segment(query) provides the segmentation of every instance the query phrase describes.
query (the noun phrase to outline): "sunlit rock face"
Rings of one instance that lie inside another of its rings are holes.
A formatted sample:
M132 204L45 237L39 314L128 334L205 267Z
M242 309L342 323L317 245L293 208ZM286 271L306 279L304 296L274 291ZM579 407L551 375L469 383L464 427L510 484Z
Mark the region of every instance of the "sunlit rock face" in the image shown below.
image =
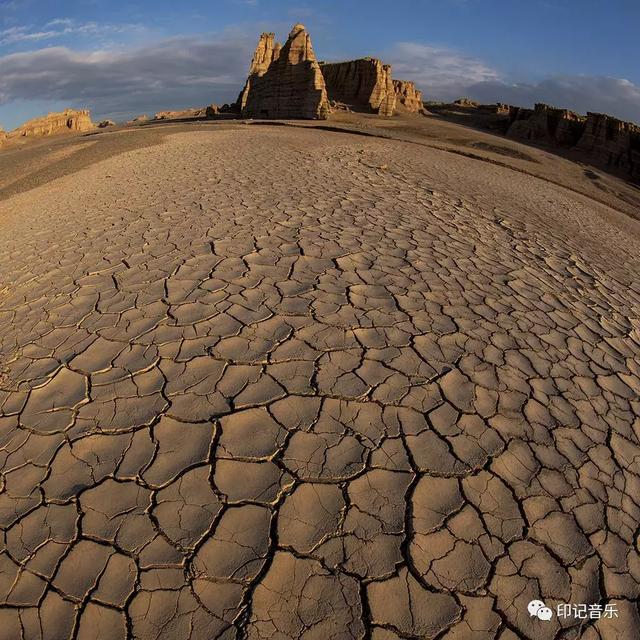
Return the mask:
M297 24L293 28L284 46L274 42L274 33L262 33L250 67L250 73L239 99L241 112L244 117L259 118L294 119L325 119L330 111L324 79L312 47L310 36L302 24Z
M91 120L90 112L87 110L79 110L67 109L63 112L51 113L42 117L33 119L28 121L9 134L13 137L45 136L67 131L76 131L81 132L93 129L95 126Z

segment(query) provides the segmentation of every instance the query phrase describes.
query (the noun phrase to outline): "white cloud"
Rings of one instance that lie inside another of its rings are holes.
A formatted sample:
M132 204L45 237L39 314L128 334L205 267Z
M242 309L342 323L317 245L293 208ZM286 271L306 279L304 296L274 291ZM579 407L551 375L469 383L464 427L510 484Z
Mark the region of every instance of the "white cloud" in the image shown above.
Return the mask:
M611 77L580 75L553 75L536 82L508 79L496 69L478 59L448 48L408 42L395 44L385 57L393 64L394 77L413 80L423 90L426 100L449 101L461 97L467 97L486 103L503 102L520 106L532 106L538 101L584 113L590 111L603 112L625 120L640 122L640 87L627 79Z
M412 80L425 89L428 96L439 96L434 99L447 99L460 96L460 91L472 84L483 82L493 82L499 80L500 76L499 72L480 60L448 48L409 42L399 42L385 55L385 61L392 63L394 77Z
M77 51L64 47L51 47L30 52L10 54L0 57L0 105L11 101L30 100L64 102L72 106L89 106L97 116L105 116L116 113L123 114L184 106L199 106L215 101L235 100L244 80L255 43L254 37L235 35L204 35L172 38L134 49L117 50Z
M91 22L81 22L68 18L57 18L47 23L41 28L35 28L31 25L13 26L0 32L0 46L8 46L26 42L33 42L63 38L67 36L81 37L86 36L97 37L101 39L108 35L121 34L128 32L139 32L144 31L144 26L135 24L110 24Z

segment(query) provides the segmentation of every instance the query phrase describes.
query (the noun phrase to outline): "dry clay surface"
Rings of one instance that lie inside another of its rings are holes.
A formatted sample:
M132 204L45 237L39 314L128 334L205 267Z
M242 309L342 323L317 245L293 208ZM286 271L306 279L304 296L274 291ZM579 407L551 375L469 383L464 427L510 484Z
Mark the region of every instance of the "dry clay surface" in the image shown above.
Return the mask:
M587 198L514 171L416 145L313 130L247 126L228 130L174 134L158 146L131 151L2 202L0 216L0 639L167 640L248 638L258 640L568 638L628 640L639 636L640 424L640 233L637 223ZM526 603L539 598L552 607L561 602L615 604L620 617L588 621L529 618Z

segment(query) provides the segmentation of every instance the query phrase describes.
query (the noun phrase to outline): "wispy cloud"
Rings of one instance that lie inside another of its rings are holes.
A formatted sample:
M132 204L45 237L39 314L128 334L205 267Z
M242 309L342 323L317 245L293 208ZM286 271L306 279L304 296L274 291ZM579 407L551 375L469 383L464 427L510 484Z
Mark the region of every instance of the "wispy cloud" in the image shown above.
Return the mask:
M0 46L6 46L26 42L36 42L46 40L51 40L68 36L80 37L85 36L98 36L102 38L106 35L122 34L129 32L139 32L144 30L144 26L135 24L109 24L93 22L81 22L68 18L58 18L48 22L41 27L30 25L13 26L4 30L0 31Z

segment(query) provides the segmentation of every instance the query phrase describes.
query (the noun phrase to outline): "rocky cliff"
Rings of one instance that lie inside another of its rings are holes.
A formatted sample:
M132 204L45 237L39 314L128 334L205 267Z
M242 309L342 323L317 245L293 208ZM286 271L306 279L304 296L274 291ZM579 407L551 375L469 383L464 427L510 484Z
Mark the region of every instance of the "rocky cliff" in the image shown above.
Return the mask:
M582 134L576 148L589 155L598 163L613 167L640 180L640 126L627 122L622 121L607 115L596 113L588 113Z
M7 137L7 135L3 128L0 127L0 145L1 147Z
M629 176L634 179L640 179L640 127L632 123L622 121L604 114L588 113L586 117L565 109L560 109L537 103L534 110L510 106L509 125L506 133L508 137L568 148L581 153L585 158L597 165L613 169Z
M569 110L556 108L540 103L535 105L535 110L514 107L510 110L509 114L512 121L507 131L507 137L547 143L551 143L567 147L572 147L578 142L584 129L585 118Z
M396 97L396 103L403 106L407 112L417 113L424 112L424 106L422 96L422 92L416 88L415 84L411 81L393 80L393 84Z
M501 133L512 139L522 140L564 150L572 159L589 163L640 183L640 126L629 122L625 122L605 114L589 113L585 116L572 111L539 103L532 109L498 103L490 105L480 104L464 98L450 104L440 103L426 103L429 109L443 116L468 125Z
M330 100L348 105L356 110L363 109L370 112L385 116L394 115L396 103L396 95L392 77L391 66L383 64L380 60L373 58L364 58L345 62L331 63L321 63L321 67L327 87L327 93Z
M50 113L46 116L30 120L11 132L10 137L17 137L45 136L63 132L74 131L78 132L91 130L96 126L91 122L90 112L87 110L76 110L68 109L63 112L55 113Z
M239 99L239 106L243 117L287 119L291 118L314 119L325 119L330 111L324 79L313 50L310 37L303 24L297 24L293 28L286 43L283 47L274 42L274 34L266 33L261 36L251 64L249 76Z

